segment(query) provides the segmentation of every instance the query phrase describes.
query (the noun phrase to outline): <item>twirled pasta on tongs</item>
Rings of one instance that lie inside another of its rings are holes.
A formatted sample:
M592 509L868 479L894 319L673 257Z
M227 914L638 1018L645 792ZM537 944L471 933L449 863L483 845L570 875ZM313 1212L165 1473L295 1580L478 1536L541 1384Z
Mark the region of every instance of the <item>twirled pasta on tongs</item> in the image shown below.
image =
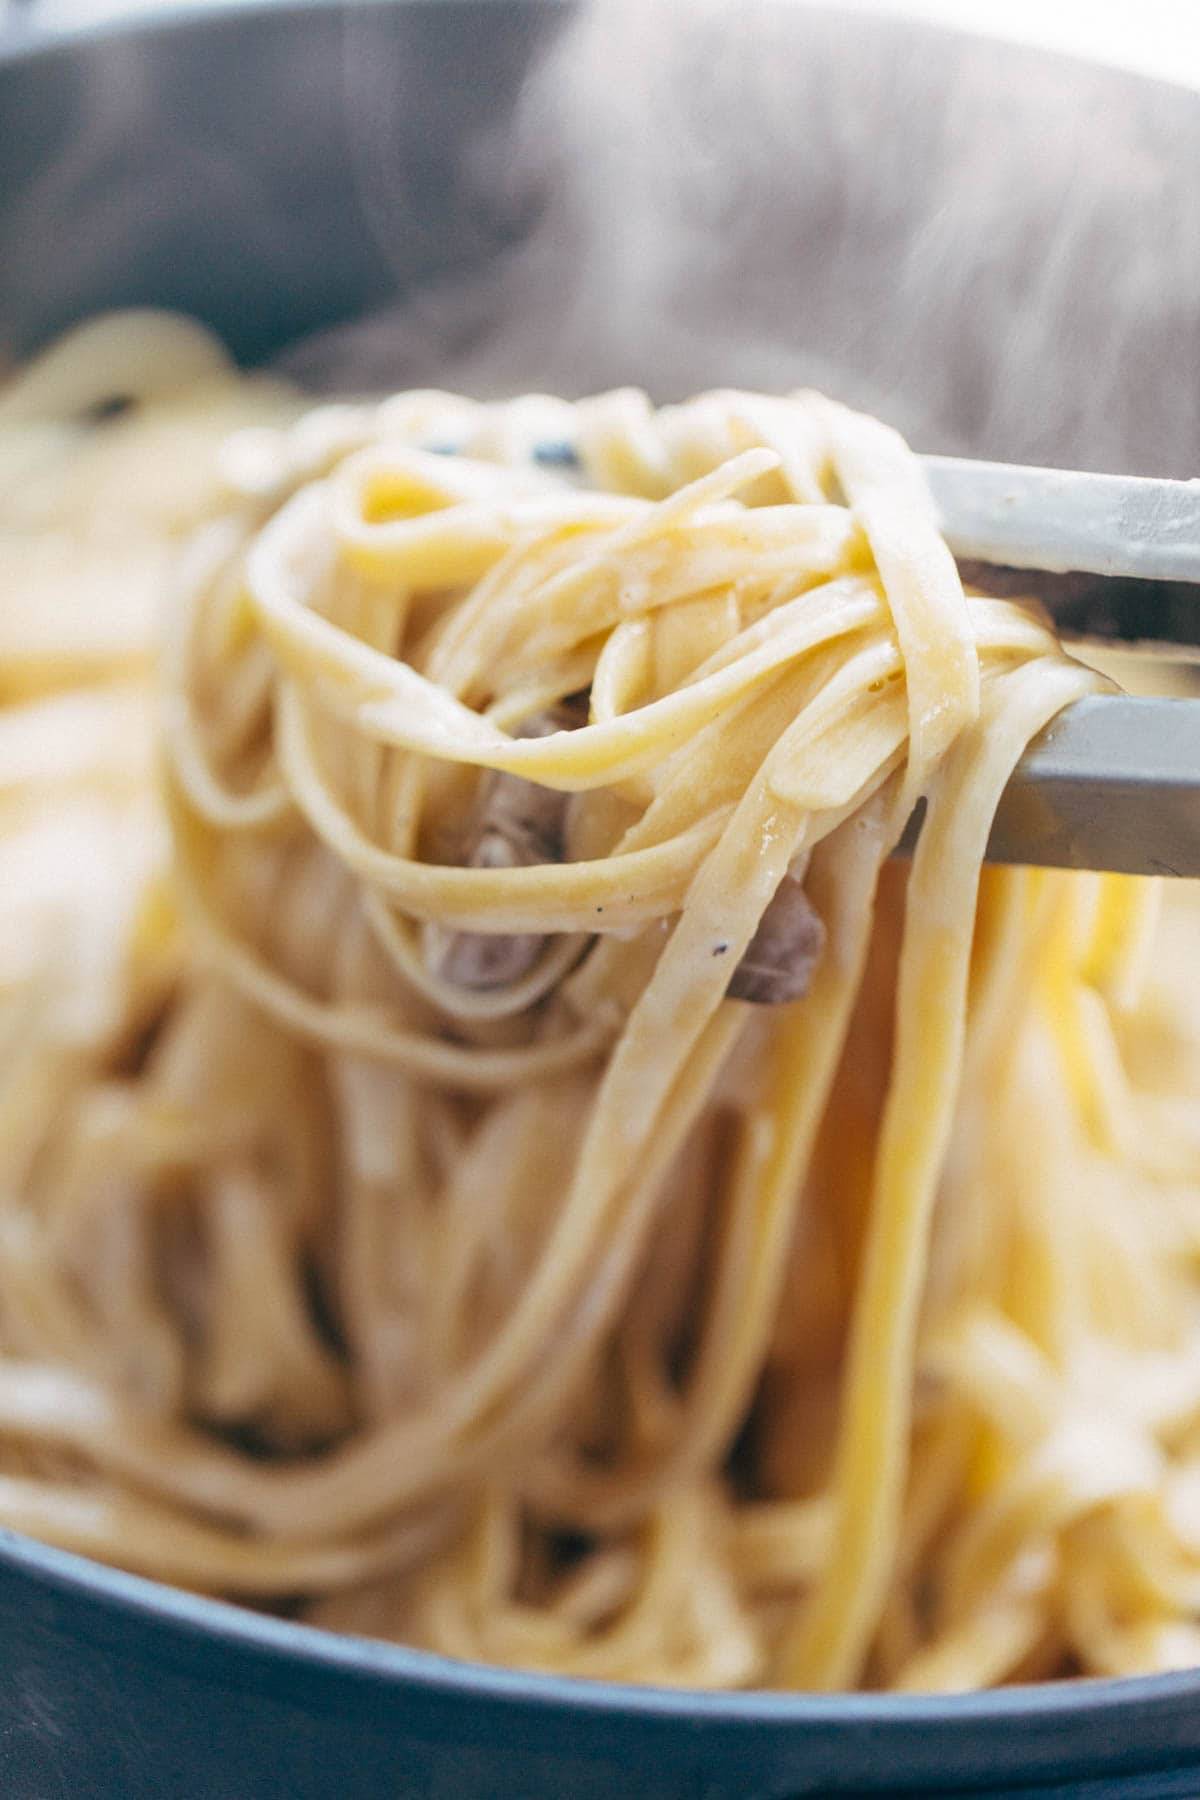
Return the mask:
M963 1687L1062 1671L1155 1669L1200 1656L1200 1015L1192 891L1122 878L983 867L993 809L1028 739L1102 678L1067 657L1037 608L965 593L909 451L891 430L821 397L716 392L657 411L638 393L478 404L435 391L305 409L281 387L244 382L193 327L146 318L91 327L0 398L0 456L19 474L4 519L60 571L43 613L31 584L14 614L0 741L0 1521L156 1576L458 1655L582 1675L713 1685ZM149 675L147 620L105 635L103 601L140 557L161 600L161 671ZM136 355L106 388L115 347L149 332L179 376L139 390ZM891 857L918 800L925 815L912 864Z

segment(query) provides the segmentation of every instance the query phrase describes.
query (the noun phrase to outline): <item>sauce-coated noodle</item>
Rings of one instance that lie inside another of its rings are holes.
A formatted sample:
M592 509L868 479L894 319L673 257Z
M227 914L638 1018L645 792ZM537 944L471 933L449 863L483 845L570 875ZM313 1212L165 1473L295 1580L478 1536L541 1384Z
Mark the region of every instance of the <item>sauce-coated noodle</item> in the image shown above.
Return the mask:
M1200 1659L1200 1024L1193 889L1092 876L982 867L992 810L1029 737L1100 678L1067 657L1035 608L964 593L909 452L891 430L818 397L716 393L655 412L639 394L479 405L434 391L308 411L282 386L240 377L198 326L140 314L85 327L0 394L0 1522L143 1573L466 1657L598 1677L694 1684L959 1688L1064 1672L1149 1670ZM912 866L888 859L917 797L928 809ZM161 678L149 654L162 595Z

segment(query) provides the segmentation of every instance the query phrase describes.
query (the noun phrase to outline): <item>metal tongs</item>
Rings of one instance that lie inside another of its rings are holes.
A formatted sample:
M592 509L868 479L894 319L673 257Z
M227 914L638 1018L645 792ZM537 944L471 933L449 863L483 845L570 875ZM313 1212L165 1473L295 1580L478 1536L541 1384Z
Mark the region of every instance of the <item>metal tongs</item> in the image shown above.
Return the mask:
M982 591L1036 596L1085 661L1089 642L1126 645L1199 663L1200 623L1200 482L1113 476L928 457L922 460L946 539L966 579ZM1040 734L1017 767L998 811L988 850L991 861L1148 874L1200 877L1200 699L1098 695L1077 701Z

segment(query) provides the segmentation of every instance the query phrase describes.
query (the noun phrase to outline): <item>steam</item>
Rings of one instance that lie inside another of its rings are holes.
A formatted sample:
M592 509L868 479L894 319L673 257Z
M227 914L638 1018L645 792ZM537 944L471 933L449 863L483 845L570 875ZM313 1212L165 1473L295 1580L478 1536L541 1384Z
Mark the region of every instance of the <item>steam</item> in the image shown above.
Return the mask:
M437 383L487 396L532 387L573 395L611 385L641 384L659 399L731 383L777 390L812 384L891 419L922 448L1174 475L1200 469L1200 414L1195 394L1200 328L1200 214L1189 177L1200 152L1200 110L1193 96L1098 68L916 26L764 0L596 0L574 15L527 80L514 119L477 140L466 178L477 205L537 218L516 247L456 278L427 287L367 323L313 340L290 359L306 378L361 388ZM386 105L386 84L347 58L347 93L368 115ZM393 177L376 128L362 185L379 196Z
M0 209L4 296L0 358L18 358L87 311L145 301L199 311L249 361L300 338L286 362L315 386L370 389L437 383L489 396L528 388L576 393L634 383L665 399L715 386L819 387L891 419L921 448L1161 474L1200 473L1200 201L1200 99L1184 89L948 31L783 0L593 0L575 8L528 0L394 6L347 0L279 21L229 18L188 34L116 33L81 62L56 60L51 84L16 94ZM398 297L363 322L306 338L313 325L373 308L389 291Z

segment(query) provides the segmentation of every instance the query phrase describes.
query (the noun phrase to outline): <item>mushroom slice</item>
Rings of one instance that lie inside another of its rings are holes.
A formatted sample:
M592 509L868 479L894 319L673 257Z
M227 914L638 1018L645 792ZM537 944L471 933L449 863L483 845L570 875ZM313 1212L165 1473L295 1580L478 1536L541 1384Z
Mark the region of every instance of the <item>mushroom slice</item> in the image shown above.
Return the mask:
M825 945L826 933L822 920L809 901L801 881L786 874L763 914L760 923L729 983L727 996L757 1004L777 1005L806 997Z

